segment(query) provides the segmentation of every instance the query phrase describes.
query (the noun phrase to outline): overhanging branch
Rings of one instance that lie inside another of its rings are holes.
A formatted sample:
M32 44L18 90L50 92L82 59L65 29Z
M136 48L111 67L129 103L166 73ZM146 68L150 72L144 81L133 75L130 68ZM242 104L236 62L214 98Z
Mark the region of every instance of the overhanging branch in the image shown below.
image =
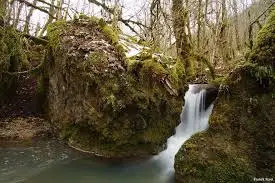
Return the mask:
M55 8L60 9L60 7L54 5L43 0L37 0L37 1L47 5L50 6L54 7Z
M44 39L37 37L27 34L23 34L23 36L31 40L36 44L47 45L48 43L49 42L45 39Z
M147 26L139 22L131 20L132 19L124 19L120 16L119 18L118 16L118 21L122 22L125 26L126 26L132 31L138 35L139 35L137 31L130 25L130 23L140 26L145 27L143 28L148 28ZM106 11L109 13L113 14L115 13L114 9L110 8L104 4L96 0L87 0L90 2L96 5L101 7Z
M27 74L35 74L40 72L44 65L44 62L41 63L36 67L26 71L16 72L2 72L2 74L5 74L11 76L15 76ZM1 75L1 71L0 73Z
M275 2L273 2L269 7L256 18L250 25L251 26L256 23L257 23L260 18L274 5L275 5Z
M47 14L51 17L55 19L56 19L56 17L46 10L42 8L32 4L32 3L29 2L25 0L16 0L19 1L21 3L23 3L30 7L31 7L38 10Z

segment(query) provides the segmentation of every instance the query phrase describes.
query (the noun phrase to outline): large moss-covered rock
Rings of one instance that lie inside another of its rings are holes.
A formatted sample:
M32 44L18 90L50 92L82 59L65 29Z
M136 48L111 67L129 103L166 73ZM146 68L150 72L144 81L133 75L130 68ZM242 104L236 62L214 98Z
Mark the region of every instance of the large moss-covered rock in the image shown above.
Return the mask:
M275 136L274 132L275 128L275 88L274 71L265 68L270 66L273 61L275 52L270 53L268 49L261 49L258 56L252 57L252 62L237 68L226 79L221 86L210 121L210 125L207 132L200 133L195 135L185 143L177 154L175 160L175 169L177 182L233 182L253 182L255 178L274 178L275 146L274 147ZM265 42L262 48L270 47L274 47L275 42ZM258 34L261 38L263 31L267 26ZM264 56L266 50L268 57L259 57ZM266 40L265 35L260 40ZM270 16L274 18L274 11ZM268 31L266 37L270 36ZM274 26L274 21L270 27ZM270 17L268 22L270 24Z
M125 55L123 46L118 43L119 35L102 20L91 18L86 18L67 22L58 22L50 26L48 33L49 40L51 47L51 54L49 58L49 67L48 71L49 81L49 91L48 95L49 111L49 117L56 126L62 137L66 139L71 146L87 151L90 151L102 156L111 157L140 156L159 152L163 147L168 137L172 134L175 127L179 122L179 116L183 103L182 90L184 89L177 83L182 76L176 66L167 68L155 59L151 58L140 60L131 58L130 61Z

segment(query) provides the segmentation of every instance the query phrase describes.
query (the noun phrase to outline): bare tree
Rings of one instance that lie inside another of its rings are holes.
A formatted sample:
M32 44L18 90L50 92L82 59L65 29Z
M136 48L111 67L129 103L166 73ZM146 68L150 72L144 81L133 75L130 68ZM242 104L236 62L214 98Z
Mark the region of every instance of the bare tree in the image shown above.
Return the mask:
M239 30L238 26L239 27L238 15L238 11L237 2L236 0L233 0L233 6L234 16L233 14L234 18L234 25L235 35L237 50L240 50L241 45L240 44Z

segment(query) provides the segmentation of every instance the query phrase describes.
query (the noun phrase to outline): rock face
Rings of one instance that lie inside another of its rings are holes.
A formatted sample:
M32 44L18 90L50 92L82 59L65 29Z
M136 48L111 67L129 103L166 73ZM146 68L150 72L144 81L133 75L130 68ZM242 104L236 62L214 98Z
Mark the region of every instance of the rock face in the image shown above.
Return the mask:
M56 126L61 136L68 141L71 146L100 155L107 157L141 156L156 153L162 150L167 138L172 134L174 129L179 122L179 115L181 111L183 103L183 98L180 91L181 88L177 82L181 77L179 70L176 66L169 68L152 58L130 60L125 57L124 49L118 42L118 35L108 26L103 21L90 18L86 18L69 22L58 22L52 25L48 31L48 35L51 46L51 53L49 57L49 63L48 76L49 84L48 95L49 117Z
M207 90L206 91L205 105L205 109L207 109L213 102L217 97L218 93L218 86L217 86L210 84L199 84L197 88L196 87L194 92L197 93L201 91L203 89Z
M274 131L275 127L275 76L274 72L263 68L272 68L274 55L274 51L269 57L269 60L264 57L259 57L251 56L253 62L237 68L233 71L220 88L219 94L210 121L210 126L207 132L200 133L195 135L185 143L176 156L175 160L176 182L253 182L255 177L264 177L271 178L275 176L275 169L274 165L275 159L275 149L274 145L275 137ZM275 46L275 41L265 42L265 46L257 43L253 49L259 51L259 55L265 55L264 52ZM261 40L266 40L270 32L275 30L270 27L274 27L274 21L269 21L275 18L274 10L269 20L263 29L269 28L265 35L262 35L263 30L260 31ZM258 49L259 45L266 49Z

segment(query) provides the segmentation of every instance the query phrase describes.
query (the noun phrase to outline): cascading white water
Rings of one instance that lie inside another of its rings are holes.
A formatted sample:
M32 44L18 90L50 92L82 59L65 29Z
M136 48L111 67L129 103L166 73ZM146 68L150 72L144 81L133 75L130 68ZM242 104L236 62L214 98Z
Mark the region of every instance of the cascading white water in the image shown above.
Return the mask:
M161 162L165 175L169 174L174 173L174 159L176 154L179 150L183 143L187 140L194 134L201 131L206 130L208 126L208 120L213 108L212 103L205 111L205 101L206 89L201 89L198 93L196 91L199 85L189 85L189 89L185 95L185 105L181 114L181 121L180 125L176 129L176 133L168 139L167 144L167 149L163 151L152 159Z

